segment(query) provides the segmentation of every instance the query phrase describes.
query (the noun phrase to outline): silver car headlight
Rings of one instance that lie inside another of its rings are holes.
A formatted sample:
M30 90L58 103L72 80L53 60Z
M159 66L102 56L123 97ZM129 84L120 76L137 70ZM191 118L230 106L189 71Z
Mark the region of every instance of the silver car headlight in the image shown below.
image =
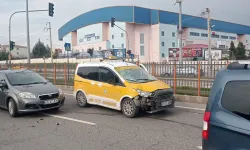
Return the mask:
M153 93L149 92L143 91L139 89L136 89L136 90L140 96L144 97L148 97Z
M28 92L21 92L20 94L19 92L19 97L25 99L33 99L37 97L33 94Z

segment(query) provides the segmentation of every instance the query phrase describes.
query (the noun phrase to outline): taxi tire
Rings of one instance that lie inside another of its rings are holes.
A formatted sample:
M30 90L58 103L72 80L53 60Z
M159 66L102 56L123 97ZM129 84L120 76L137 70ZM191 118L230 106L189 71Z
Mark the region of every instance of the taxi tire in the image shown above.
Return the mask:
M129 118L133 118L137 116L139 113L140 108L136 106L134 101L132 100L133 99L127 98L123 100L121 105L121 109L123 114L124 115ZM126 114L126 113L124 109L124 105L128 102L131 104L133 109L131 114L130 115Z
M87 99L84 93L80 91L79 91L76 96L77 104L79 107L86 107L87 105ZM84 101L81 102L83 103L79 103L79 96L83 96Z

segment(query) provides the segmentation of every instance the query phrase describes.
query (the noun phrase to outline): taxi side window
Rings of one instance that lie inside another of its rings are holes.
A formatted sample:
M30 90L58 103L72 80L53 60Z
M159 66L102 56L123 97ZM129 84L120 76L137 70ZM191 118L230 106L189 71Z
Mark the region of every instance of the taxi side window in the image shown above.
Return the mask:
M91 80L98 81L98 67L79 67L77 72L78 73L76 74L82 78Z
M102 82L111 84L111 83L116 85L123 86L123 85L120 81L119 77L118 77L110 70L106 68L99 68L99 80Z

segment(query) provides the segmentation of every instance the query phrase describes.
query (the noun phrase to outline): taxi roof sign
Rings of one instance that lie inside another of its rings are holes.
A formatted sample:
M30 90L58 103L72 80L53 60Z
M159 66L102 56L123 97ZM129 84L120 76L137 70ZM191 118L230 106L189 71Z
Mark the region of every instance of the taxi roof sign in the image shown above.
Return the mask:
M106 61L119 61L117 62L123 61L124 63L125 59L123 58L119 58L115 56L111 56L108 58L104 58L100 60L101 62Z

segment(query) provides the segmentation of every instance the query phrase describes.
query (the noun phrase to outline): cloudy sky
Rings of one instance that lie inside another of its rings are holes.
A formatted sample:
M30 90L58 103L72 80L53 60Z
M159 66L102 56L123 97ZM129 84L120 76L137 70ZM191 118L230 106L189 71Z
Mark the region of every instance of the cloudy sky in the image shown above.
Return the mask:
M51 2L55 4L55 13L53 18L48 16L48 12L38 12L30 13L30 31L31 45L32 47L39 38L42 41L46 44L50 43L49 42L49 32L43 30L46 26L46 22L52 22L52 28L53 48L62 48L63 43L57 40L57 36L58 38L57 32L60 27L67 22L73 18L85 12L95 9L108 6L123 5L132 5L144 7L178 12L178 5L174 5L175 0L29 0L29 10L42 9L48 9L48 2ZM221 20L225 21L234 22L250 26L250 13L249 8L250 4L250 0L184 0L183 5L183 13L193 15L199 15L206 8L210 8L212 13L212 18ZM8 24L10 15L14 12L21 10L25 10L26 4L26 0L0 0L0 44L8 44ZM12 40L16 42L16 44L26 46L26 13L17 14L13 17L12 22Z

